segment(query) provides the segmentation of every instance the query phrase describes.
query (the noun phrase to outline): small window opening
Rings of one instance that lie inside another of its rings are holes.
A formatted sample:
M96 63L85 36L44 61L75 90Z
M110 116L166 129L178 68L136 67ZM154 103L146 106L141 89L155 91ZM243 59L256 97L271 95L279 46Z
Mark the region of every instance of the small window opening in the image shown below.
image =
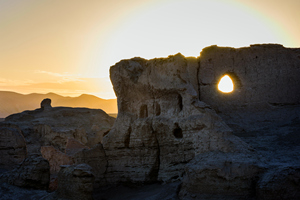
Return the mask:
M224 93L231 93L234 89L234 85L232 80L229 75L224 75L220 80L218 84L218 90L219 90Z
M176 122L175 125L175 130L174 128L173 133L175 137L176 138L183 138L182 130Z
M155 107L155 112L156 116L159 116L161 114L161 110L160 105L157 101Z
M147 105L142 105L140 109L140 118L144 118L148 117L148 112Z
M179 93L178 96L178 104L180 111L182 111L183 107L182 97Z

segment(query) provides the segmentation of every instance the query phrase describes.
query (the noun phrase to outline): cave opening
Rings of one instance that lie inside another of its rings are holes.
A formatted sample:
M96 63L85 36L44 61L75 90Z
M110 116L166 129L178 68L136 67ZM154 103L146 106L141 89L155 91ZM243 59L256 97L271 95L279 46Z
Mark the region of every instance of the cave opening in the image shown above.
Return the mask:
M183 138L182 130L179 126L178 123L175 123L175 129L173 130L173 134L175 137L176 138L181 139L179 138Z
M147 105L142 105L140 108L140 112L139 116L140 118L144 118L148 117L148 110Z

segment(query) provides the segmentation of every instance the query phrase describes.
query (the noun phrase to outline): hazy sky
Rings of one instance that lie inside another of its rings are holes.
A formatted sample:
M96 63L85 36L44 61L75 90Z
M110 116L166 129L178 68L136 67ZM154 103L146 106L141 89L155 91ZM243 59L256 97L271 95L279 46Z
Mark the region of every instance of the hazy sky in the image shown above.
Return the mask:
M83 93L93 94L103 98L115 98L109 78L109 67L122 59L127 59L138 56L146 58L163 57L180 52L186 56L198 56L202 48L211 45L241 47L259 43L280 43L287 47L300 47L300 0L125 0L0 0L0 90L8 90L23 93L44 93L53 92L64 95L77 96Z

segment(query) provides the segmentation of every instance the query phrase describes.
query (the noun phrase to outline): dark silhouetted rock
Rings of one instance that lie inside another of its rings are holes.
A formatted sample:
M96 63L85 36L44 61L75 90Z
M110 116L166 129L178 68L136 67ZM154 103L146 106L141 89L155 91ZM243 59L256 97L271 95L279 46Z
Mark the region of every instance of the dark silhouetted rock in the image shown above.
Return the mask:
M14 128L4 127L0 127L0 168L3 168L10 169L15 166L16 166L22 162L25 158L27 154L26 144L23 136L20 131Z
M41 109L45 111L48 110L50 110L52 108L51 103L51 99L47 98L45 99L41 102Z

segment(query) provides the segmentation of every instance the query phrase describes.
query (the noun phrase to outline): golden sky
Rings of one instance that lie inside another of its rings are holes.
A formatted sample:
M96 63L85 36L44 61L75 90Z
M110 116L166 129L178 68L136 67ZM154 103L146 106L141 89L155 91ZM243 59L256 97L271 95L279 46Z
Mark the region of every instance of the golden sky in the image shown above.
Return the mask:
M237 47L241 47L259 43L280 43L287 47L300 47L300 0L125 0L0 0L0 90L11 91L22 93L45 93L52 92L69 96L78 96L83 93L95 95L102 98L115 98L109 78L109 67L122 59L127 59L138 56L145 58L163 57L180 52L186 56L198 56L202 48L212 45Z

